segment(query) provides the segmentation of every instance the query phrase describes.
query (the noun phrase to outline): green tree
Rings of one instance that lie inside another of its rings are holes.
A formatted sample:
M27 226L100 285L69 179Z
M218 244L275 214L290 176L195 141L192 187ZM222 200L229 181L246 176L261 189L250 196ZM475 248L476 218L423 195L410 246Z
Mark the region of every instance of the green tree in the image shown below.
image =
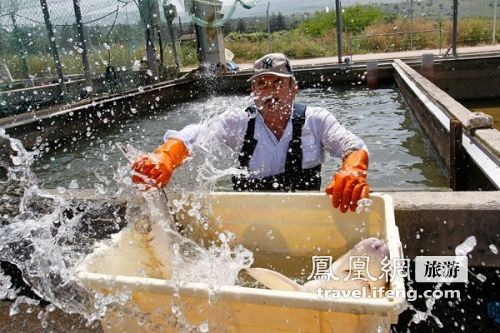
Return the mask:
M226 35L233 31L233 26L231 22L227 21L228 22L224 23L224 32Z
M360 5L354 5L346 8L344 12L342 17L343 23L343 31L349 31L355 33L359 33L363 31L366 27L372 24L382 22L385 17L385 12L379 7L371 5L366 6Z
M237 27L237 31L241 33L242 33L246 32L246 28L245 23L243 19L239 19Z
M335 17L335 12L317 12L306 20L299 24L298 29L306 34L314 37L318 37L321 35L334 28L336 20Z
M286 30L286 26L285 21L283 16L280 11L276 17L275 26L275 31L279 31Z
M381 22L385 19L385 14L381 7L370 5L366 6L360 5L346 7L342 16L343 22L343 30L358 33L362 31L369 25L375 23ZM316 12L312 17L298 25L298 29L311 36L316 37L329 33L336 25L336 16L335 12Z
M270 19L269 24L270 31L273 32L277 30L275 30L276 22L276 18L275 14L273 14Z

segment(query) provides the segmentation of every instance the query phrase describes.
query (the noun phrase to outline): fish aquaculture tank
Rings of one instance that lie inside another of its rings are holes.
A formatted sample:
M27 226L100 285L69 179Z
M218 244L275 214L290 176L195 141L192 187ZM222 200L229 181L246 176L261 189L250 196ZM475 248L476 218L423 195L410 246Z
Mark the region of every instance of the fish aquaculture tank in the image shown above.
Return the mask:
M196 282L174 281L171 262L177 259L173 252L177 241L170 239L157 227L149 228L149 233L138 232L137 226L130 224L109 241L103 243L79 265L77 277L95 293L109 298L126 299L125 307L109 307L101 321L104 332L143 331L171 331L194 326L200 331L260 332L264 331L341 332L389 332L391 324L397 323L398 316L406 307L404 278L395 276L386 287L393 292L391 297L371 298L350 298L326 299L312 293L273 290L242 284L219 286ZM327 255L336 258L345 253L361 240L370 237L377 237L384 240L388 246L391 260L403 258L402 249L398 229L395 224L392 198L383 194L371 194L372 205L363 209L360 213L351 212L344 214L333 208L329 197L321 193L247 193L211 192L200 211L207 212L210 224L216 223L227 234L234 233L236 241L252 252L256 262L265 265L266 257L280 256L287 258ZM188 214L177 214L178 224L188 227L196 219ZM203 235L197 242L208 242L215 232L197 233L194 227L190 235L194 238ZM287 268L276 265L272 269L284 272Z

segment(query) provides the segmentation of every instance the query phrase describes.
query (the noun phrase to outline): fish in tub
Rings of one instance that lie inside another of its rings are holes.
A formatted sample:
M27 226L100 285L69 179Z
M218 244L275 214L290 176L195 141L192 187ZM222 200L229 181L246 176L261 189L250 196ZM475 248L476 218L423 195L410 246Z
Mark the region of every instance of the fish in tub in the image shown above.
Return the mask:
M336 279L331 278L327 279L319 279L310 281L302 285L275 271L262 268L247 268L246 272L256 280L268 288L273 290L292 291L316 293L318 289L329 290L361 290L365 289L370 296L374 290L382 290L386 287L387 273L382 267L383 260L390 256L388 247L384 241L380 239L372 237L361 241L350 250L335 261L331 266L331 272ZM357 258L361 257L368 258L367 262L368 266L365 271L357 271L355 279L348 277L353 276L352 266L350 258ZM372 277L366 276L365 272L369 272ZM381 295L381 293L373 293L375 295Z

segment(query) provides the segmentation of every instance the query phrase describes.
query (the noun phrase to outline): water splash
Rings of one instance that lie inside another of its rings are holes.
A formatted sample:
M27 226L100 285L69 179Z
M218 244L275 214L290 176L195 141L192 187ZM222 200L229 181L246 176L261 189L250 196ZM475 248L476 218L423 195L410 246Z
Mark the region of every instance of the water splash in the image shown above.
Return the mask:
M373 200L367 198L363 198L357 201L356 213L359 214L362 212L370 213L370 208L373 204Z
M477 241L475 236L470 236L462 243L455 248L455 255L460 256L466 256L474 249L477 244Z
M173 276L173 280L188 282L193 282L204 283L214 288L221 286L236 285L238 274L242 268L249 268L253 262L253 253L242 246L235 243L235 235L230 233L226 234L220 233L221 245L212 245L207 251L202 251L198 248L196 255L183 255L183 250L180 245L174 246ZM193 253L192 249L188 252Z
M144 325L149 325L148 316L133 308L125 310L125 305L130 299L130 294L104 295L90 291L75 278L74 269L90 253L96 248L96 241L107 237L123 228L127 222L134 224L136 230L148 231L147 225L140 225L146 215L153 223L160 223L165 214L153 203L151 191L144 193L133 189L130 179L130 167L126 165L117 168L109 178L96 173L101 183L96 187L107 197L105 202L118 198L129 203L125 212L104 206L102 201L80 203L73 201L68 195L72 192L62 187L52 191L40 190L37 178L30 169L35 158L44 148L40 146L33 152L26 151L20 141L9 137L0 129L0 139L6 142L9 151L2 158L2 166L7 172L1 183L2 188L8 190L3 196L12 200L2 200L0 223L0 260L13 264L21 270L25 281L36 295L51 304L40 314L41 326L46 326L47 313L56 308L66 312L80 314L90 322L102 319L110 309L119 309L118 313L144 319ZM217 288L222 285L235 285L240 269L250 266L253 260L252 253L236 243L233 235L220 234L219 240L206 248L177 234L179 239L173 248L176 260L173 264L173 279L181 284L187 281L206 283L210 290L210 301L214 301ZM210 223L201 204L220 178L226 177L234 171L217 164L217 156L224 153L220 147L202 144L196 150L205 154L206 163L202 163L197 180L200 184L194 195L185 193L173 202L170 213L175 213L190 205L189 213L197 223L208 229ZM10 315L19 315L21 304L36 305L38 301L19 294L10 277L0 270L0 297L14 301ZM183 301L179 298L173 302L171 315L184 327L191 327L182 314ZM104 208L113 221L105 226L106 230L97 228L88 220L102 213ZM105 185L109 183L112 176L119 185L118 189L108 190ZM199 330L210 328L208 323L200 325ZM69 184L74 188L78 187L76 181ZM205 113L208 118L215 113ZM168 224L161 224L166 228L171 228ZM180 189L174 185L173 190Z
M59 195L45 195L38 189L37 180L30 168L36 152L27 152L19 140L9 138L2 129L0 137L4 147L2 164L7 170L7 177L1 184L6 196L11 196L7 202L2 202L2 212L8 212L2 215L2 222L0 226L0 259L15 265L23 272L23 277L37 295L49 301L70 313L84 311L86 300L84 296L75 297L74 293L81 287L76 284L72 286L68 283L71 265L84 253L71 245L71 239L76 237L75 233L81 217L81 213L70 217L64 214L69 211L70 204ZM14 308L20 303L30 303L26 299L17 297ZM12 311L13 315L18 312Z
M417 324L431 318L435 321L439 328L445 327L438 317L432 313L436 303L437 299L431 296L425 300L426 311L420 311L410 304L409 309L415 312L410 322L409 326L413 323ZM460 244L456 246L455 251L455 255L460 256L467 256L474 249L477 244L476 236L471 236L466 239ZM486 281L486 277L481 274L475 274L469 270L469 273L473 274L479 281L484 282ZM435 290L440 290L443 286L444 282L438 282L434 287ZM450 285L447 282L446 285Z

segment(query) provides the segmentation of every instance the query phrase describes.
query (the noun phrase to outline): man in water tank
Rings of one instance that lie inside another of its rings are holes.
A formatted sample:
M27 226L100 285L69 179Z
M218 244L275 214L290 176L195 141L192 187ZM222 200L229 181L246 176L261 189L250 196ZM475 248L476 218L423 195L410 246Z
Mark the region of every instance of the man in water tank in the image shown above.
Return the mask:
M216 118L214 126L217 137L221 138L226 144L239 153L240 168L248 171L233 176L233 186L236 191L274 191L319 190L321 183L321 165L325 160L325 151L343 160L341 169L333 175L333 179L326 189L326 193L331 196L333 206L344 213L348 210L355 211L358 200L369 196L369 187L366 180L369 157L367 149L363 141L342 126L330 112L323 108L308 106L294 102L298 89L290 63L285 54L271 53L254 62L254 74L250 79L255 104L240 112L227 112ZM176 168L180 166L190 153L189 149L196 140L203 125L190 125L179 131L169 131L164 137L165 142L151 154L141 155L132 165L134 172L133 181L155 187L161 187L167 184Z

